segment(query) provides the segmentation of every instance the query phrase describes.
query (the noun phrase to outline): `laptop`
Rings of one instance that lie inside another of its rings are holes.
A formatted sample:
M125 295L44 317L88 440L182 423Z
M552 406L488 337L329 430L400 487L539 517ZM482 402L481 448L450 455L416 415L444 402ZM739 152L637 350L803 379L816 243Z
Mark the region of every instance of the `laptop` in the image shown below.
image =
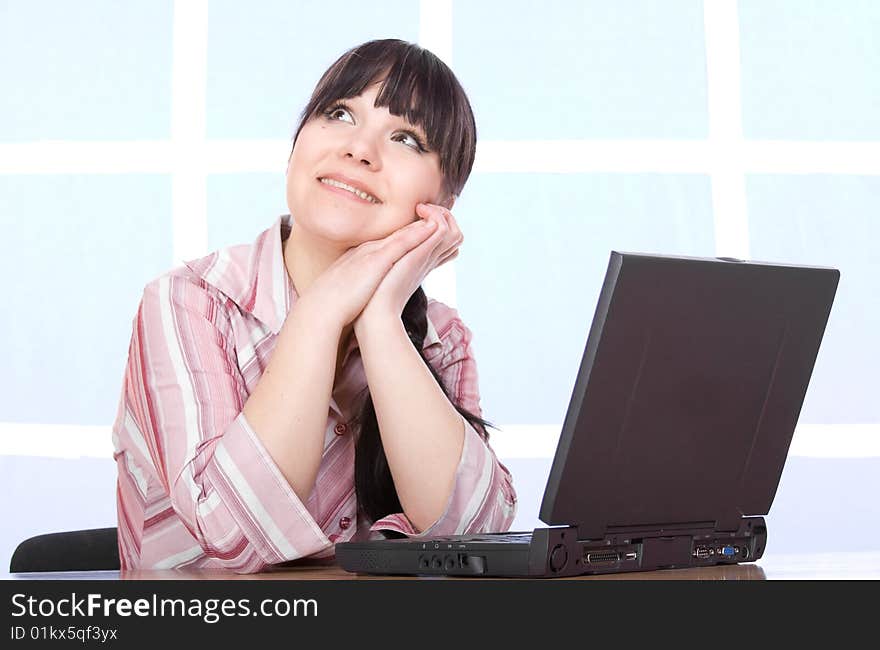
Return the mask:
M837 289L838 269L715 258L667 256L612 251L538 513L545 526L526 531L337 543L336 559L346 571L366 574L510 577L558 577L732 564L756 561L769 543L765 517L773 501Z

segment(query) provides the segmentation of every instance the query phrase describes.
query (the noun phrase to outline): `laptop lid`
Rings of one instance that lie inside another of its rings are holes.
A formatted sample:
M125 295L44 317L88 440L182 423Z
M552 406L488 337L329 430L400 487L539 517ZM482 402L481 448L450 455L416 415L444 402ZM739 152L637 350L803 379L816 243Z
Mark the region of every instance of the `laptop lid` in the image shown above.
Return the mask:
M545 524L578 526L580 539L599 539L619 527L710 527L720 531L735 530L743 516L767 514L773 501L836 291L840 272L835 269L731 260L612 252L538 515Z

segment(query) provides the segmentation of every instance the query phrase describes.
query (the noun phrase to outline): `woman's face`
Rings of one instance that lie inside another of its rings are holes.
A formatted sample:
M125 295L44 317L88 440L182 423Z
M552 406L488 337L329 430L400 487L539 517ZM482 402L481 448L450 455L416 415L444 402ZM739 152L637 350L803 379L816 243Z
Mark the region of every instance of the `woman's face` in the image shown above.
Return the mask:
M401 117L393 116L386 107L373 107L379 83L372 83L361 95L332 104L326 112L307 121L300 131L289 161L286 189L288 207L296 223L313 234L348 248L370 240L380 239L418 218L414 210L418 202L439 203L443 200L443 182L438 153L423 150L427 145L424 132Z

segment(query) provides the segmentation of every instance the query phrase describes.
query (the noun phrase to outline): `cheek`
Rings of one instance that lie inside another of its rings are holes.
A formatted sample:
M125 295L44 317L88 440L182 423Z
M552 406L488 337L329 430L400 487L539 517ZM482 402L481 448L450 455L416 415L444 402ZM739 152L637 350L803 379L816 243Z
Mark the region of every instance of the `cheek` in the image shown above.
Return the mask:
M430 169L424 169L414 166L404 167L404 172L398 174L396 184L397 191L395 193L401 200L406 202L410 210L414 210L417 203L422 202L434 203L438 199L442 185L442 178Z
M302 179L293 172L288 172L286 183L286 192L288 199L291 199L301 195L302 187Z
M311 174L315 167L315 162L314 158L315 150L311 148L308 139L304 139L302 133L294 149L287 172L287 182L288 192L291 188L295 188L300 191L308 187L308 181L312 178Z

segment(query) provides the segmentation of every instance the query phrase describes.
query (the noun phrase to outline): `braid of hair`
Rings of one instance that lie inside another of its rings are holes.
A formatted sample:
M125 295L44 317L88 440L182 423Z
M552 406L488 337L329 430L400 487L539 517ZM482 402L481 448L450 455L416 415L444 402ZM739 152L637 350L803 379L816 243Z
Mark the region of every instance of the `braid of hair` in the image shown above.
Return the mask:
M359 510L371 523L393 513L403 512L392 477L382 443L373 401L367 389L358 415L353 422L357 430L357 440L355 448L355 490ZM427 332L427 297L420 286L412 295L404 308L401 318L411 341L440 387L458 412L471 424L484 440L488 440L487 427L494 427L491 423L467 411L450 398L447 388L435 370L425 357L422 348Z

